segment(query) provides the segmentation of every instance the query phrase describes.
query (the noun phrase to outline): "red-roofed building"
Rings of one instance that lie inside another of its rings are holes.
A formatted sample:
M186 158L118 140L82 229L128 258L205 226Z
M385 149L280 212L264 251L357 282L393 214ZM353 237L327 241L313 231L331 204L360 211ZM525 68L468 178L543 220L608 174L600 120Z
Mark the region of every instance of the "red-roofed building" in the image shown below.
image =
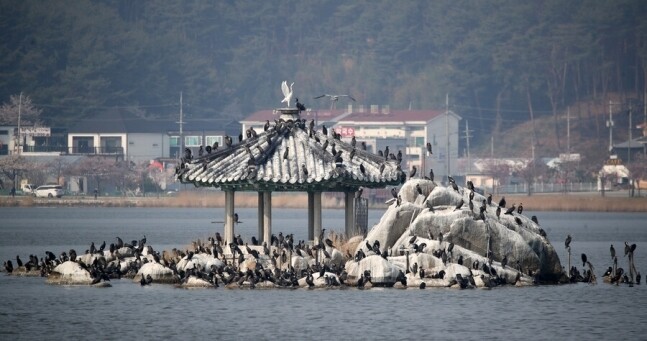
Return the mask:
M359 146L363 141L367 145L367 149L372 152L383 151L388 145L390 153L396 154L402 150L403 159L402 168L406 171L415 165L418 169L418 174L428 175L429 168L433 168L437 179L447 174L447 163L449 162L450 174L456 174L456 160L458 156L459 130L459 122L462 118L450 110L446 116L444 110L392 110L387 106L380 107L376 105L366 107L362 105L356 106L349 105L346 109L321 110L309 109L300 115L308 121L315 120L319 130L322 125L336 130L341 135L343 140L350 141L354 135ZM252 127L258 132L263 131L264 124L269 120L271 124L279 117L270 110L263 110L254 113L240 122L244 131ZM427 142L431 143L433 154L427 156L426 149ZM449 160L447 155L449 149Z

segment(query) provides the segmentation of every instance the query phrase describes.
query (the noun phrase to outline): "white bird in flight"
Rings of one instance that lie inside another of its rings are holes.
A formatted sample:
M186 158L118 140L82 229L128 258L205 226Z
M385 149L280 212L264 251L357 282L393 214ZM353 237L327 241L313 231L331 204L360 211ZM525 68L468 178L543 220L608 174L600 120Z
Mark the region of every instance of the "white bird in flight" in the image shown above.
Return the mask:
M289 87L288 88L287 81L283 81L281 87L282 92L284 96L284 98L281 102L281 103L285 102L287 103L287 107L290 107L290 103L293 93L292 88L294 84L294 82L293 81Z
M338 102L339 98L342 97L347 97L351 99L352 101L356 101L352 96L348 95L336 95L324 94L313 98L316 99L317 99L325 97L329 97L331 101L331 111L335 106L336 108L336 102Z

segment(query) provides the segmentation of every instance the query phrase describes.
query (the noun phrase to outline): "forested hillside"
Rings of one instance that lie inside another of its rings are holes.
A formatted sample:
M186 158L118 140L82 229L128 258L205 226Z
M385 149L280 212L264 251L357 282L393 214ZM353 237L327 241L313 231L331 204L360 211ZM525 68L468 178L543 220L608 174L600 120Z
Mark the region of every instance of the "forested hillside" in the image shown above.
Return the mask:
M280 106L280 81L295 81L295 94L311 107L327 107L328 102L311 99L323 93L350 93L362 104L389 105L393 108L443 108L447 92L453 109L469 120L477 139L541 115L555 118L553 127L543 134L551 134L562 146L557 117L567 106L585 100L604 100L613 92L619 99L643 95L647 78L647 1L635 0L604 1L518 0L364 1L312 0L256 1L80 0L56 1L6 0L0 2L0 102L22 91L33 99L47 123L60 126L103 108L122 108L141 115L170 116L179 112L179 93L183 92L186 113L192 117L228 116L237 119L256 110Z

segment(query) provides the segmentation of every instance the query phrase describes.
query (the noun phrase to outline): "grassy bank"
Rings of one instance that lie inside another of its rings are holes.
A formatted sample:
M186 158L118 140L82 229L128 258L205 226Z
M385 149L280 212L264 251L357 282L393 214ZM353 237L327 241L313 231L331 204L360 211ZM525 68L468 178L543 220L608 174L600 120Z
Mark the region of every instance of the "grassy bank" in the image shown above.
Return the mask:
M58 199L35 198L26 196L13 198L9 197L0 197L0 206L9 207L58 206L146 207L224 207L225 201L223 192L181 192L175 197L136 197L132 198L120 197L101 197L96 200L92 197L65 197ZM506 195L507 205L523 203L525 209L532 211L585 211L608 212L647 212L647 198L643 197L630 198L622 196L610 196L602 197L598 194L545 194L529 196L525 195ZM307 208L307 193L274 193L272 197L272 207L277 208ZM235 207L257 207L258 197L256 193L237 193L235 197ZM343 208L342 197L325 194L322 198L322 205L326 208ZM385 208L384 203L372 203L370 208ZM500 196L495 196L497 202Z

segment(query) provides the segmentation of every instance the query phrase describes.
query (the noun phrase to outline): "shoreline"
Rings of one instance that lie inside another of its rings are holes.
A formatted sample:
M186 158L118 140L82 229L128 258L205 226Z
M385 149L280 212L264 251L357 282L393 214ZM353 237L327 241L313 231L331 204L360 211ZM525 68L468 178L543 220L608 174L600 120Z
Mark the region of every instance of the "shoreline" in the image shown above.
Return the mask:
M37 198L28 196L6 197L0 197L0 207L54 207L58 206L69 207L133 207L145 208L149 207L198 208L224 208L224 192L201 193L197 192L181 192L178 196L168 197L100 197L96 200L91 196L65 196L59 199ZM569 211L592 212L647 212L647 197L628 197L626 192L612 192L603 197L598 193L537 194L530 196L523 194L505 194L506 200L509 205L523 203L524 209L532 211ZM272 200L273 208L307 208L307 193L274 193ZM258 198L256 193L237 193L235 200L235 207L250 208L257 207ZM322 200L322 206L327 209L344 208L343 196L339 195L324 193ZM384 209L388 206L382 202L369 202L369 209ZM498 201L501 196L495 196L493 201Z

